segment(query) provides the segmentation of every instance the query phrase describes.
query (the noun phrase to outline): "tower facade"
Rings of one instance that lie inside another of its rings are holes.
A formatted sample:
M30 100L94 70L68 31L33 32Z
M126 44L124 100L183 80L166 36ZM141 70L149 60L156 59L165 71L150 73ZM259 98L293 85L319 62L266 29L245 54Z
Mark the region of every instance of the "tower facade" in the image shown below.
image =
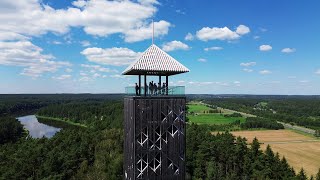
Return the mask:
M125 92L129 95L124 98L124 131L125 135L124 150L124 179L132 180L137 179L161 179L165 180L170 179L185 180L185 158L186 140L185 133L186 129L185 118L185 111L186 99L184 93L184 87L178 87L168 86L168 76L188 72L189 70L155 45L152 45L143 53L141 57L130 66L122 73L125 75L138 75L139 77L136 87L128 87ZM147 82L147 76L159 76L159 85L152 89ZM144 76L144 86L141 88L141 76ZM161 84L161 77L166 76L165 83Z
M178 179L185 180L185 97L175 97L165 96L163 97L126 97L124 102L125 112L125 144L124 149L125 153L125 162L124 166L126 179Z

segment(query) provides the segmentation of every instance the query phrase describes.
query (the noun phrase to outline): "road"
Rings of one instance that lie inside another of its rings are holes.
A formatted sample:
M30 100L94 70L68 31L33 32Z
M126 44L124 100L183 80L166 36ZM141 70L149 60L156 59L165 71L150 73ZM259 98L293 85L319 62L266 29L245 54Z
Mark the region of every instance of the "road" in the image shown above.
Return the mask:
M315 130L307 128L300 126L295 126L294 124L294 126L290 124L278 121L277 122L282 124L286 129L291 129L300 131L306 133L314 135L315 134Z

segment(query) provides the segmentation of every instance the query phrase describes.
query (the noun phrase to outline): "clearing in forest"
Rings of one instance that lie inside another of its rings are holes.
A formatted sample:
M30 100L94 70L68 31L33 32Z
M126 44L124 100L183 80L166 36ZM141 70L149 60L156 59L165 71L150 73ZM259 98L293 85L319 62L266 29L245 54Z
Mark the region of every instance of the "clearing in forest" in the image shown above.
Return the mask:
M213 111L218 111L214 109L209 107L204 104L199 103L195 102L192 102L187 105L188 107L188 115L189 121L194 123L201 124L227 124L235 122L239 119L240 123L244 122L246 118L242 117L226 117L223 115L227 114L231 114L229 113L211 113L210 110Z
M269 144L274 152L278 152L281 157L285 156L289 164L295 168L296 174L303 167L306 172L309 176L313 174L314 175L317 173L320 167L320 140L309 136L302 135L290 130L265 130L261 131L236 131L231 133L236 136L246 137L250 144L255 136L260 142L265 144L261 144L261 149L265 150L267 145Z

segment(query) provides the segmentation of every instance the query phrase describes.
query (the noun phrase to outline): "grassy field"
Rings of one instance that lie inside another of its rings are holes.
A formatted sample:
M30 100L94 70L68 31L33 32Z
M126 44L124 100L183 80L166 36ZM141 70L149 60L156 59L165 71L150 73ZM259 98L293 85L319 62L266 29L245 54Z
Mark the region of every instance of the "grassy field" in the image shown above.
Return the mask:
M244 122L245 120L245 118L241 117L226 117L222 116L225 114L215 113L205 113L203 112L213 109L197 102L192 102L188 104L189 111L188 109L189 114L188 115L189 121L194 123L201 124L227 124L237 121L235 120L240 120L240 122ZM193 112L193 114L190 114L190 112Z
M303 167L306 172L309 176L313 174L314 175L317 173L320 167L320 139L315 138L308 136L302 135L290 130L265 130L261 131L236 131L231 133L236 136L240 136L248 138L248 142L252 142L253 138L257 137L260 142L265 144L261 144L261 149L264 150L268 144L271 146L274 152L278 152L281 156L285 156L290 165L293 166L297 173Z
M197 113L203 113L203 111L207 111L213 108L210 108L204 105L200 104L188 104L189 110L187 111Z
M201 124L226 124L234 122L237 120L240 120L240 122L244 122L246 120L242 117L224 117L223 115L217 114L200 114L196 115L189 115L188 117L190 122Z

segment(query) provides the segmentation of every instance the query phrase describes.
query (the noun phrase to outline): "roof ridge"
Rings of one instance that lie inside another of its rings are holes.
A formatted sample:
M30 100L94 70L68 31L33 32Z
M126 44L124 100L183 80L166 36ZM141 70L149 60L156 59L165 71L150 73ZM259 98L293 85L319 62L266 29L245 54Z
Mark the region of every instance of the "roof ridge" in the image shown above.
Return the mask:
M135 60L131 65L124 70L122 74L124 75L128 75L149 74L155 74L153 75L164 74L171 75L188 72L191 71L183 65L178 61L171 56L156 45L154 44L153 44L143 52L140 57Z

